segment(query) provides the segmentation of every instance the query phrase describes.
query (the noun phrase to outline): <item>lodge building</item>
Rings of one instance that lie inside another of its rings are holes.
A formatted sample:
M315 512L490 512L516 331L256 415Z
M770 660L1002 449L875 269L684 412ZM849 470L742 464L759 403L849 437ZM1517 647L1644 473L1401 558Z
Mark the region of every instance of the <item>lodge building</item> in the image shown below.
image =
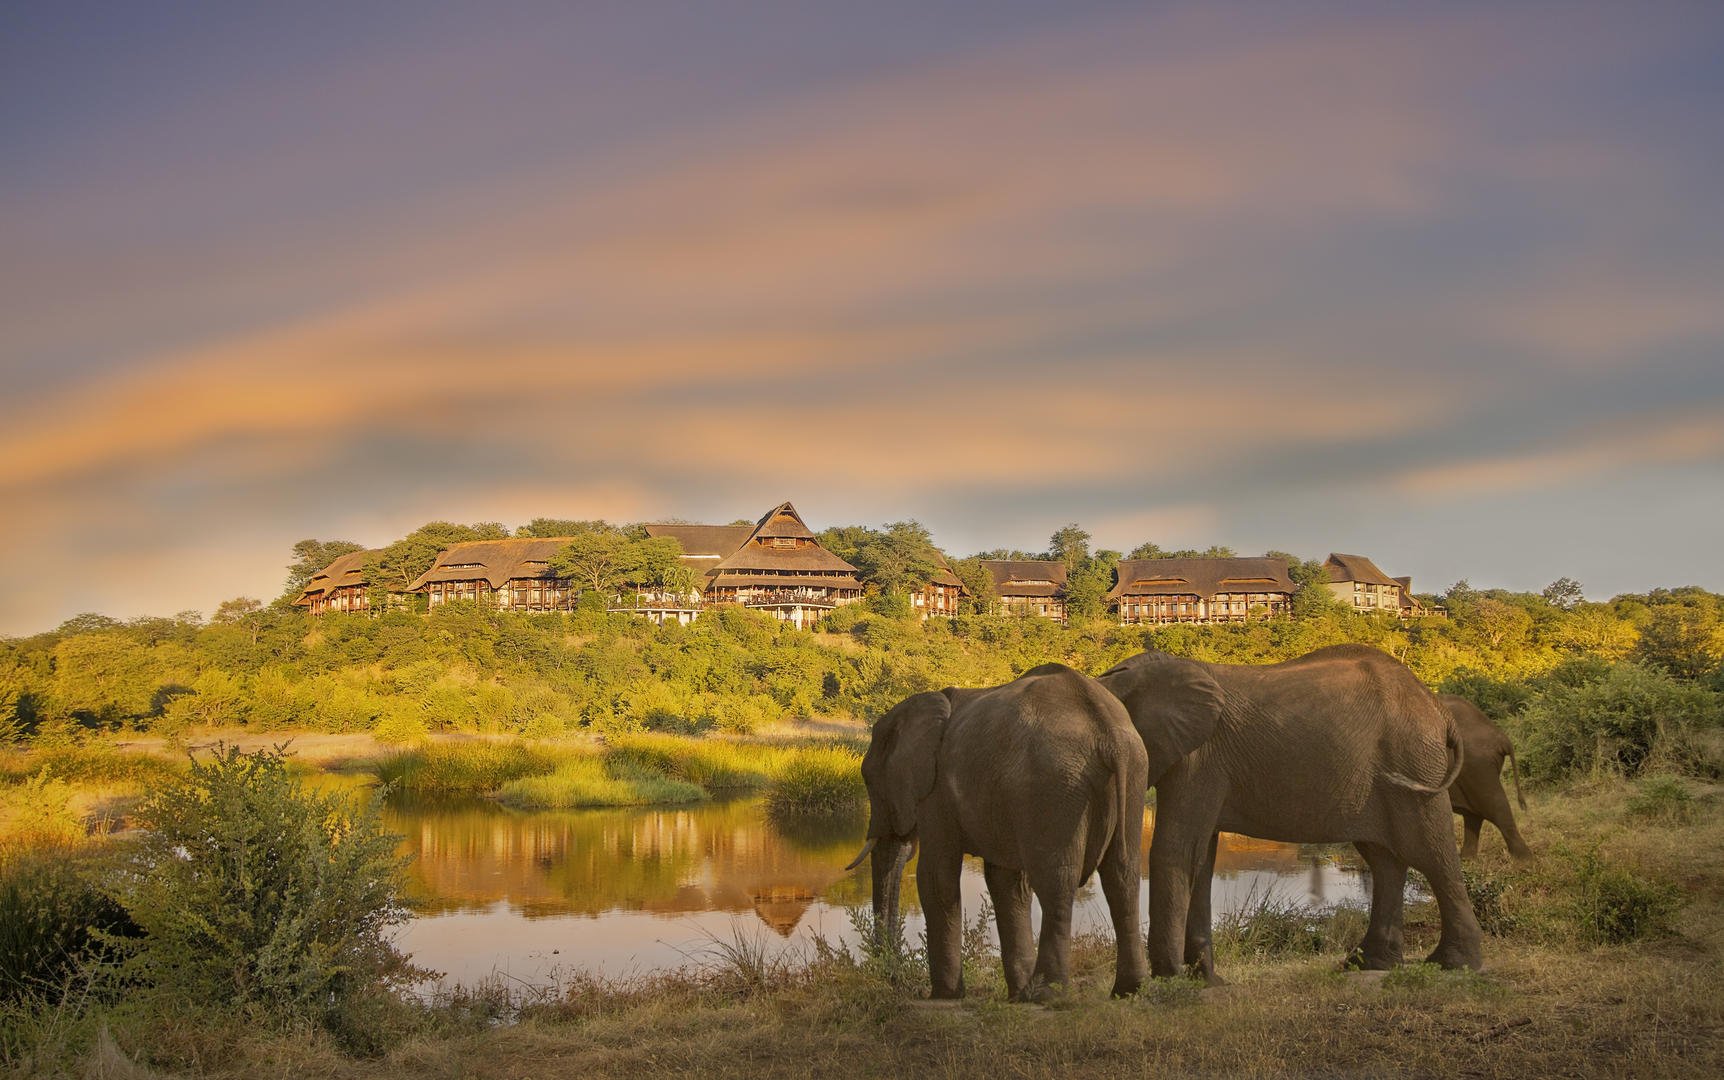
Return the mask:
M954 617L960 613L960 603L968 591L942 555L939 561L939 568L931 580L922 590L912 593L909 598L914 613L924 620L933 617Z
M1232 622L1283 615L1289 611L1295 587L1284 559L1265 558L1180 558L1121 560L1116 571L1116 583L1106 597L1115 604L1121 624L1203 623Z
M1067 568L1063 562L1056 560L981 560L992 579L1000 611L1006 614L1047 617L1063 622L1067 618L1064 593L1068 578Z
M433 566L407 586L406 593L425 593L430 608L454 601L488 602L506 610L540 612L571 611L580 591L567 580L559 577L550 569L549 561L572 538L513 538L456 543L438 554Z
M311 614L318 615L330 612L366 611L370 609L370 584L367 572L367 561L379 552L373 551L358 551L341 556L313 575L293 602L295 606L306 607Z
M791 503L784 502L763 516L741 545L711 570L702 595L708 605L737 604L770 613L801 628L840 606L862 599L863 587L855 567L820 545Z

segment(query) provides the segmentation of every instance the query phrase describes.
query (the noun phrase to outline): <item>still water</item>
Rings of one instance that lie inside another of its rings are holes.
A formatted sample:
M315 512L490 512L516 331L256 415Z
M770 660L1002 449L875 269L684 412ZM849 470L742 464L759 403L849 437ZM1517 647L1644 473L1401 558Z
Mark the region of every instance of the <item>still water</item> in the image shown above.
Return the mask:
M771 820L758 798L693 806L521 813L481 800L389 806L384 818L412 856L410 899L416 914L397 941L420 965L443 973L445 982L470 984L495 975L542 985L577 971L623 977L699 963L714 940L730 942L738 935L777 951L810 950L815 937L852 944L857 940L846 907L869 903L868 864L848 874L842 869L864 841L865 816L783 823ZM1333 851L1223 836L1218 856L1214 901L1217 914L1237 908L1253 892L1321 905L1368 899L1360 874L1335 864ZM1078 928L1108 930L1106 906L1093 880L1077 899ZM967 860L963 885L965 914L974 917L986 893L978 860ZM922 929L912 867L904 891L908 933L914 941ZM1145 860L1151 823L1146 813ZM1147 884L1139 902L1147 912Z

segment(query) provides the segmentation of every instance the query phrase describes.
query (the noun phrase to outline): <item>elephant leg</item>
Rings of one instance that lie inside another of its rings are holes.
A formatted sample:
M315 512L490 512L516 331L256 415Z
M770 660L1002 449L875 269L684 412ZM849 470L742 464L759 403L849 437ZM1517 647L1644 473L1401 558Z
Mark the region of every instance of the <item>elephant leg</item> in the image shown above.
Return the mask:
M1445 795L1425 801L1413 843L1407 845L1406 861L1427 878L1440 910L1442 927L1438 946L1426 960L1446 968L1480 968L1482 964L1482 932L1474 914L1466 891L1458 853L1453 843L1452 811Z
M1078 883L1079 867L1067 864L1056 864L1029 872L1030 885L1042 908L1042 921L1034 972L1022 999L1029 1001L1046 1001L1058 995L1069 981L1071 924Z
M1208 985L1225 985L1225 981L1215 973L1212 937L1212 881L1218 842L1218 834L1212 834L1199 866L1193 876L1185 928L1184 962L1188 972L1202 976Z
M1148 957L1152 974L1160 978L1181 975L1194 884L1214 843L1225 790L1222 783L1211 781L1198 782L1187 775L1166 779L1157 786L1158 802L1157 820L1151 846L1150 924ZM1206 940L1210 934L1206 926L1200 935Z
M925 829L917 872L917 884L926 920L927 953L932 985L931 996L937 999L962 998L965 992L960 952L962 929L961 897L959 883L962 865L961 851L954 840L936 835L928 835Z
M1354 844L1369 867L1372 891L1369 926L1363 938L1348 957L1345 966L1369 970L1388 970L1400 965L1403 958L1402 932L1405 883L1407 866L1387 848L1374 843L1361 842Z
M1027 879L1023 872L988 862L984 864L984 875L995 912L1008 999L1018 1001L1028 986L1035 961L1035 947L1031 924L1030 903L1031 895Z
M1464 836L1459 855L1463 858L1473 858L1477 856L1481 829L1484 818L1478 814L1465 811L1462 815L1464 826Z
M1127 821L1117 830L1098 868L1098 874L1116 935L1116 977L1111 994L1116 997L1130 996L1138 991L1147 973L1147 964L1140 924L1138 900L1140 889L1141 811L1138 820Z
M1495 826L1502 834L1511 856L1518 859L1532 858L1532 853L1518 829L1510 800L1499 779L1492 776L1492 781L1480 800L1479 814ZM1478 828L1469 823L1469 828ZM1468 853L1463 849L1463 857Z

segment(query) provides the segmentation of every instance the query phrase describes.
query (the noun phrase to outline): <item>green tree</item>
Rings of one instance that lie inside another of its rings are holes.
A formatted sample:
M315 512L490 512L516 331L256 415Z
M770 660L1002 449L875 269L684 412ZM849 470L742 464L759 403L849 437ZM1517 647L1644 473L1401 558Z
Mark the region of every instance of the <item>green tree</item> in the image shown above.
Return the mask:
M968 614L995 614L998 603L998 597L992 574L982 564L983 556L973 556L952 561L951 566L955 575L963 584L968 595L965 602Z
M1686 678L1700 678L1719 670L1724 663L1724 628L1714 605L1665 603L1656 606L1640 630L1640 638L1635 650L1635 658Z
M550 539L573 536L600 526L608 527L603 521L547 518L541 517L515 529L515 537Z
M454 544L473 541L506 539L508 531L499 523L489 522L467 525L438 521L425 524L381 550L369 563L374 593L400 592L434 565L438 554ZM385 605L383 597L373 596L374 607L381 611Z
M362 545L346 540L327 540L305 539L295 543L292 548L293 559L287 566L288 575L284 585L283 596L296 596L317 572L341 556L364 550Z
M1048 550L1044 557L1050 560L1063 562L1069 574L1079 569L1089 557L1091 534L1075 523L1069 523L1050 535Z
M103 724L145 716L152 711L156 689L161 681L149 648L125 633L108 631L74 636L57 643L53 651L52 704L56 712Z
M252 644L255 645L264 622L265 610L261 601L247 597L238 597L222 602L217 608L210 621L212 625L240 627L248 632Z
M1585 599L1583 588L1580 583L1571 578L1564 576L1554 581L1540 593L1544 600L1552 606L1565 611L1571 610Z

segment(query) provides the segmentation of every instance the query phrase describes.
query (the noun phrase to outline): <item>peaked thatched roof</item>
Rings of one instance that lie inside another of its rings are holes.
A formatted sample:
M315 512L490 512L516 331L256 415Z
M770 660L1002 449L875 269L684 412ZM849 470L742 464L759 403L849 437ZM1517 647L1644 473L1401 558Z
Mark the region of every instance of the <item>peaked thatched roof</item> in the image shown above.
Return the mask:
M1116 583L1108 595L1112 600L1127 596L1194 595L1205 598L1219 593L1250 592L1278 592L1290 594L1295 590L1286 561L1273 558L1171 558L1159 559L1122 560L1118 565Z
M1393 579L1401 587L1399 595L1399 607L1404 610L1421 609L1423 605L1413 596L1410 576L1398 576Z
M1324 565L1331 583L1359 582L1381 585L1397 585L1396 579L1389 577L1367 557L1358 555L1331 553Z
M731 585L730 575L762 571L790 571L817 572L854 579L856 567L819 545L791 503L785 502L764 515L741 546L717 565L713 575ZM795 546L777 547L772 542L781 540L800 542Z
M554 538L515 538L457 543L439 553L435 564L406 588L408 592L422 591L432 582L485 580L493 589L501 588L509 581L519 579L555 579L556 575L549 569L548 560L573 539L568 537Z
M1067 583L1067 568L1061 560L982 560L982 564L992 576L996 593L1002 597L1047 597L1057 595Z
M958 588L961 592L967 594L968 590L952 569L943 554L937 552L939 564L938 568L931 578L930 584L954 587Z
M341 556L313 575L293 602L296 606L310 606L315 595L346 586L365 586L369 584L365 563L377 551L358 551Z

